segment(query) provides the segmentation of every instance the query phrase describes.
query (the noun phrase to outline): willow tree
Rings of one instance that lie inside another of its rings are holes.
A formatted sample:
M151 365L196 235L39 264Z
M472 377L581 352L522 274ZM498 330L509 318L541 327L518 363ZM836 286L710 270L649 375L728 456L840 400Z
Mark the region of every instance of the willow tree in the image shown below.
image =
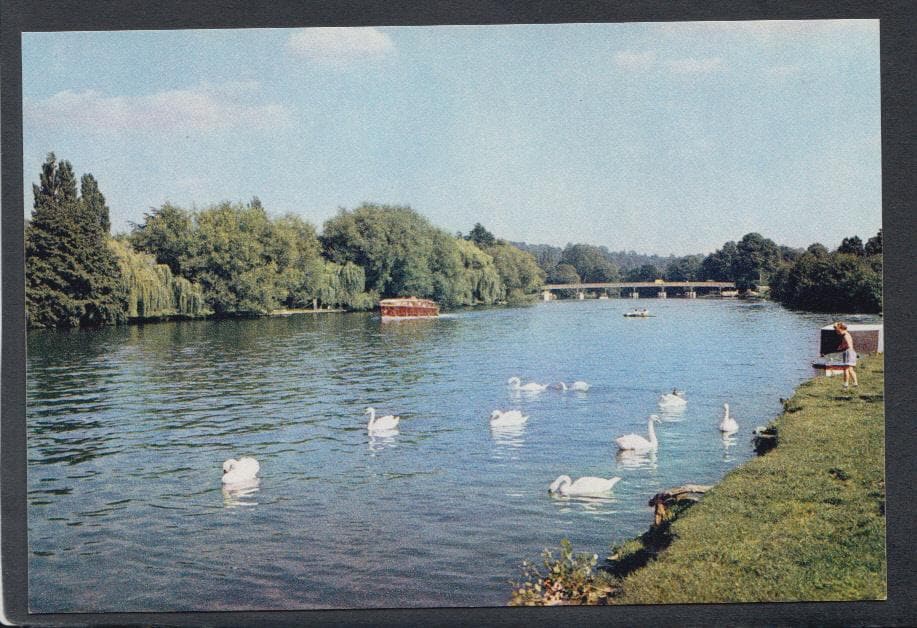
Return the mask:
M120 281L119 268L113 252L108 248L107 209L91 175L83 179L84 197L77 197L76 182L71 164L67 160L58 163L54 154L50 153L42 167L39 184L33 185L34 207L31 219L25 231L26 273L26 307L29 326L61 326L66 327L120 323L125 320L126 296Z
M174 276L166 264L158 264L152 255L135 251L128 242L119 240L110 240L108 244L115 254L118 261L123 288L127 295L126 315L130 318L156 318L173 316L194 317L208 314L201 286L194 284L182 277Z
M494 247L490 247L485 251L493 258L495 267L500 277L503 287L504 298L510 301L519 301L538 291L544 283L545 274L532 255L504 242L498 242Z

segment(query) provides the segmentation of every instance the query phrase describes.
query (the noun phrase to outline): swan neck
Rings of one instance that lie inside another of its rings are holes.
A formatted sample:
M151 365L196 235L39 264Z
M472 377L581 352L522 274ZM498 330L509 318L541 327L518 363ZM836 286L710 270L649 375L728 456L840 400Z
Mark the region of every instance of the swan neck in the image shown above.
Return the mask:
M650 418L648 425L649 439L651 443L655 444L657 441L654 429L654 420Z
M369 411L370 417L368 425L370 427L372 427L375 421L375 411L376 410L372 409Z

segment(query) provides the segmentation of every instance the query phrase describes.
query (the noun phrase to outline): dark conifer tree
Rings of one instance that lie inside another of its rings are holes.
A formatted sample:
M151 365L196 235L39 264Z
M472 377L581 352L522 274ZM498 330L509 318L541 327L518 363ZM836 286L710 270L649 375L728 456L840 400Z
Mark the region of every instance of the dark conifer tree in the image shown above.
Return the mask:
M29 325L67 327L118 323L125 321L126 297L120 283L120 273L114 254L107 245L108 232L102 228L98 201L104 208L104 201L96 186L94 195L91 182L86 188L90 193L89 203L76 196L76 183L70 163L66 161L58 163L52 152L43 166L39 185L33 185L34 203L32 218L26 230L26 305Z

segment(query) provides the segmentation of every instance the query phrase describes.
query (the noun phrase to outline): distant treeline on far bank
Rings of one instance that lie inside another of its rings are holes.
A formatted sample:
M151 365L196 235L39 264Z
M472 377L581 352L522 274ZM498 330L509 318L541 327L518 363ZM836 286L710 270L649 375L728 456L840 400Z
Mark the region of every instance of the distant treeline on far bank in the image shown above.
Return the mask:
M409 207L368 204L340 212L324 223L321 234L310 224L292 213L272 219L257 198L246 204L226 202L195 211L168 204L152 210L127 234L110 235L109 209L93 175L82 175L79 188L70 162L57 160L52 152L43 165L39 184L33 185L34 208L26 229L26 306L29 327L69 327L125 323L130 320L261 315L279 309L321 308L372 309L381 298L410 295L434 299L446 308L529 300L547 283L666 280L733 280L741 290L768 282L772 296L788 306L823 311L881 311L881 233L864 243L857 237L846 238L835 252L815 243L804 251L781 246L753 232L707 256L664 257L621 252L586 244L569 244L564 248L503 241L478 224L466 235L446 233Z

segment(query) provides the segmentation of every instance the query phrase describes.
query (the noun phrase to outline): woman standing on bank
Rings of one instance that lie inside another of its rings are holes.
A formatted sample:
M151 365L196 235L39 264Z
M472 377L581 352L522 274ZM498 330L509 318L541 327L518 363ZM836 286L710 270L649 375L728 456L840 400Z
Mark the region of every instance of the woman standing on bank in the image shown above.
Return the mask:
M834 325L835 332L842 337L842 341L836 350L844 352L842 365L844 366L844 389L848 388L851 378L854 387L858 387L858 382L856 373L854 369L857 355L854 348L853 339L846 326L843 322L836 322Z

